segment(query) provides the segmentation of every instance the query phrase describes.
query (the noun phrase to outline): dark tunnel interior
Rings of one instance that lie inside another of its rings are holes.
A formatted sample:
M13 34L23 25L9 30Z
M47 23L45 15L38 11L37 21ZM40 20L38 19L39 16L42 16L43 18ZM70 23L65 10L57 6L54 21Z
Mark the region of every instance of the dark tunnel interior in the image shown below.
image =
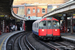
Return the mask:
M29 20L25 21L25 27L26 25L25 29L26 27L26 31L32 31L32 23L36 20Z

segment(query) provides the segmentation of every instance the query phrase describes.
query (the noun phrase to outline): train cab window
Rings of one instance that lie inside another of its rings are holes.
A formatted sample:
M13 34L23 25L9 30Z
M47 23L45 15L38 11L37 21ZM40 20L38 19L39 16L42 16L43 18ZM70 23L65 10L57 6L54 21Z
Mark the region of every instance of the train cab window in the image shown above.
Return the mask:
M44 29L46 28L46 21L43 21L39 23L39 28Z
M59 27L59 22L57 21L53 21L53 27Z

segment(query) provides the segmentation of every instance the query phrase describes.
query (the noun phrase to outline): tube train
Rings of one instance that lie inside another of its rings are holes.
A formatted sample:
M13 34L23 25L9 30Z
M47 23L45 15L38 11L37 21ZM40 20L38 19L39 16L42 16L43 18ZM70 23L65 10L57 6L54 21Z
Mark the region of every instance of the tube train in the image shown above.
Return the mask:
M42 39L46 40L49 39L53 39L51 40L56 39L57 39L61 38L59 25L59 21L56 19L52 17L47 17L49 18L44 18L40 20L38 20L34 22L33 21L32 30L33 34L37 35L38 36Z

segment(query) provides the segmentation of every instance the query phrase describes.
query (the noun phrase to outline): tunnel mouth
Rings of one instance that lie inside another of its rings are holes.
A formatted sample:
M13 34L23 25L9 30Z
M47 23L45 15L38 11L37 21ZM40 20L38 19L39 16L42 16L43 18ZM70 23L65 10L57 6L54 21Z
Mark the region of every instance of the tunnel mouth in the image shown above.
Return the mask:
M25 30L26 31L32 31L32 25L35 20L28 20L26 21L25 22L25 27L26 25Z

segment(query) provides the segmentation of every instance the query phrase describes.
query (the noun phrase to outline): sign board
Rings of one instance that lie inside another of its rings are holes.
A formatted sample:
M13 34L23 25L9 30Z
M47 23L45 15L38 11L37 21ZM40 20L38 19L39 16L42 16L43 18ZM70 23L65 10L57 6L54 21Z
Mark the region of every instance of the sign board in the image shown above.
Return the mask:
M4 15L0 15L0 17L4 17Z
M58 14L58 16L64 16L62 14Z
M18 19L15 21L20 22L20 20Z
M72 15L75 16L75 14Z

